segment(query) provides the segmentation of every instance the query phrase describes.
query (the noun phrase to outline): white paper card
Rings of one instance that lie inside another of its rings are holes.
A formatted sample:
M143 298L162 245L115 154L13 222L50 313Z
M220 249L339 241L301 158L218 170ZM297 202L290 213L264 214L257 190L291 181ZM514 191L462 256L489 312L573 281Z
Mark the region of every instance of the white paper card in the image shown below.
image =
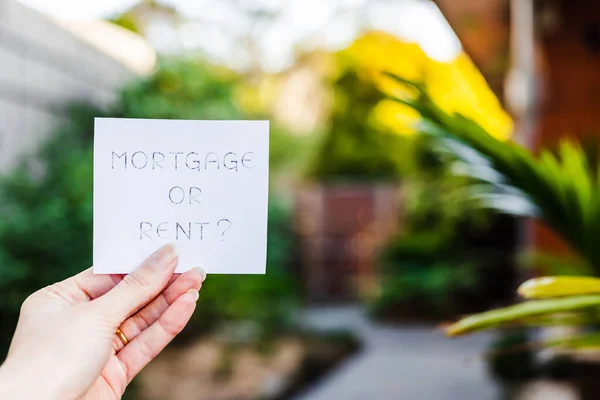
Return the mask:
M124 119L98 118L95 122L94 153L94 273L130 273L148 256L161 246L170 242L177 243L179 254L178 273L199 265L209 273L248 274L265 274L266 263L269 139L269 121L208 121Z

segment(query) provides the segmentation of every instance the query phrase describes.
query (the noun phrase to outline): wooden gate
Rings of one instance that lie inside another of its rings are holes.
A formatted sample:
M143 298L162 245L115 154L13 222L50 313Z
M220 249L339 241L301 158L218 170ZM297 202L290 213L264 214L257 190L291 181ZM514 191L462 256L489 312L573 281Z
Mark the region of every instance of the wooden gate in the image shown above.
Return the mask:
M397 230L399 221L399 191L397 185L315 185L302 187L297 193L295 212L295 227L300 240L302 274L308 296L311 301L337 301L352 300L368 293L376 283L375 267L379 251L390 236Z

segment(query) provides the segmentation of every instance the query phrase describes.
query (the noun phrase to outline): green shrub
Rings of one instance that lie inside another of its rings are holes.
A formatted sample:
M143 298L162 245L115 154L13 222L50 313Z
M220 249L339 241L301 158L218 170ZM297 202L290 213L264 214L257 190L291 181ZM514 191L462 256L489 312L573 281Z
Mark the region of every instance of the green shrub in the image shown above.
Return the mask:
M434 318L447 317L457 311L457 301L461 293L476 290L479 275L477 267L472 263L464 261L451 243L435 233L422 233L420 234L411 234L394 239L383 254L381 262L381 274L382 282L381 293L371 306L372 311L377 315L393 318Z
M534 378L539 375L535 360L535 353L528 344L529 342L529 335L526 329L515 329L517 330L505 331L495 340L491 347L491 353L489 356L489 368L491 373L495 378L504 383L516 383L526 381Z
M361 78L355 68L350 67L334 82L335 100L329 127L321 141L320 146L309 168L309 176L322 181L339 180L352 180L356 181L367 180L392 180L398 178L410 156L412 140L378 128L372 121L371 115L373 108L384 97L371 83Z

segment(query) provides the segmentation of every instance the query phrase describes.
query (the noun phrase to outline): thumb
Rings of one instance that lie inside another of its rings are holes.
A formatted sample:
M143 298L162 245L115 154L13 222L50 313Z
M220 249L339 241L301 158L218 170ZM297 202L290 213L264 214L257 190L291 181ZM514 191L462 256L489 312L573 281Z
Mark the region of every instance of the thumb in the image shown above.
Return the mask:
M119 324L140 309L151 300L161 293L169 281L177 265L177 250L174 244L167 244L159 249L143 262L135 271L128 275L111 290L109 292L92 302L99 309L101 313L105 313L116 320L115 322Z

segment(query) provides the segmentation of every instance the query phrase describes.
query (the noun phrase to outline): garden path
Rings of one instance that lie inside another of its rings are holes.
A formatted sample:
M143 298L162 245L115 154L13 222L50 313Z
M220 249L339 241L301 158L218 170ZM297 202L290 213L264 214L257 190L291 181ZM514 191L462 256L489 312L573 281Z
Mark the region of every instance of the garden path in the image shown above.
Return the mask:
M322 330L349 329L364 339L364 347L361 351L308 390L298 396L294 400L366 400L370 399L385 400L409 399L446 400L494 400L499 398L498 388L487 372L483 354L493 337L488 334L481 334L450 340L446 338L440 330L430 326L410 326L388 325L371 322L358 307L328 307L308 310L303 317L303 323L313 329Z

